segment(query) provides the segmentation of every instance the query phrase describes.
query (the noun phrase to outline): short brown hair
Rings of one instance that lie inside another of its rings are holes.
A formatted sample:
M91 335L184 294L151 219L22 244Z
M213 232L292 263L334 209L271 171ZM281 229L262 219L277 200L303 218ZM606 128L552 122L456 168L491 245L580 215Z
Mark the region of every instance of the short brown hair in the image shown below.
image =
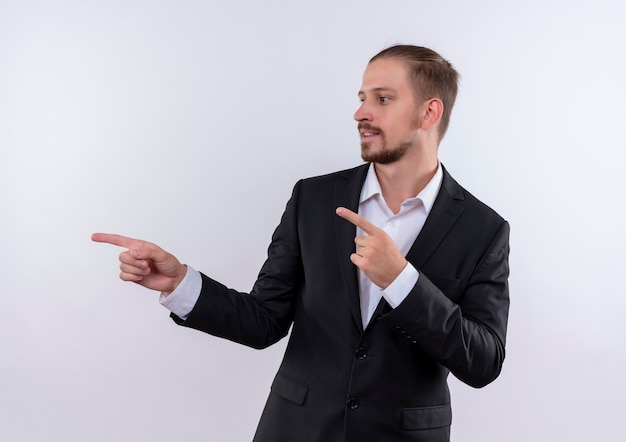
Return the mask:
M434 51L424 47L409 45L395 45L380 52L373 57L369 63L378 59L393 58L405 61L410 65L411 75L415 83L417 101L421 102L433 98L439 98L443 103L443 112L439 127L439 138L442 139L446 132L449 124L451 112L458 92L458 81L459 75L450 62Z

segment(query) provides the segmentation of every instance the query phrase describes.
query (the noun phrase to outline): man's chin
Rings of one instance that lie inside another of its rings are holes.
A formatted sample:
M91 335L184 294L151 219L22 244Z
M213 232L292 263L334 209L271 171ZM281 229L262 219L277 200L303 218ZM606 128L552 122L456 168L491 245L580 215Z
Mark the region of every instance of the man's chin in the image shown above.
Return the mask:
M380 155L380 153L373 150L370 142L362 142L361 145L361 156L364 162L372 162L374 163L377 162L378 158Z

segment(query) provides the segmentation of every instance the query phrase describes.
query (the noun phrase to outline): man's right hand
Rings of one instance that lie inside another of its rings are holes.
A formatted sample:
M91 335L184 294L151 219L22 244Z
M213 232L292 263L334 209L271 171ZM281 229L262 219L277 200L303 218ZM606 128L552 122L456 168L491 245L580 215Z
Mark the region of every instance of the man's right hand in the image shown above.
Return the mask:
M176 257L154 244L144 241L114 234L94 233L91 238L94 242L104 242L129 249L119 254L120 266L120 278L125 281L131 281L153 290L164 292L172 292L179 284L186 274L187 270L186 266L180 263Z

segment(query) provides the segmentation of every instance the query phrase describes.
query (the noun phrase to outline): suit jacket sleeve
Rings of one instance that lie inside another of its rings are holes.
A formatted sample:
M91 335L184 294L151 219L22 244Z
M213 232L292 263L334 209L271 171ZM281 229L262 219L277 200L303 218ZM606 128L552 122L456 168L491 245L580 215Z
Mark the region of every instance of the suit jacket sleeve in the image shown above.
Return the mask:
M474 387L481 387L493 381L500 373L505 355L505 340L509 305L508 282L509 225L503 219L488 247L467 279L432 280L422 272L415 287L398 307L381 318L392 326L431 357L446 367L462 381ZM460 294L456 300L447 293L447 287ZM460 283L462 287L453 287Z
M295 186L280 223L273 235L268 251L268 256L250 293L244 293L229 288L201 273L202 287L199 299L187 318L183 320L172 314L174 321L181 325L197 329L215 336L222 337L257 349L266 348L286 336L293 321L295 305L302 279L302 263L297 232L296 213L300 181Z

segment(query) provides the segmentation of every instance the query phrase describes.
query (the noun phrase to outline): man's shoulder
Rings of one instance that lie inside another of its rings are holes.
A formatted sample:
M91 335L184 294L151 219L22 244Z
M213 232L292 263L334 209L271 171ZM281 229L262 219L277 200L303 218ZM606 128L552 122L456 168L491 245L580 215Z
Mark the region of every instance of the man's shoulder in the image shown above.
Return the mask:
M456 181L444 167L444 177L442 185L442 190L445 189L452 198L462 204L465 210L470 212L483 218L490 219L496 223L500 223L504 221L501 215L488 205L474 195Z
M360 177L364 177L367 172L368 166L369 168L369 163L365 163L351 168L333 172L315 176L305 178L301 180L303 183L312 184L316 184L331 183L335 182L339 180L346 180L355 179Z
M369 163L365 163L355 167L334 172L305 178L300 180L297 185L298 188L310 190L314 192L325 192L329 191L337 186L345 186L349 188L360 188L364 181L368 171Z
M307 201L307 204L326 203L331 202L335 204L352 206L354 204L358 204L358 198L362 186L368 171L368 164L363 164L359 166L322 175L301 179L296 185L294 191L294 195Z

